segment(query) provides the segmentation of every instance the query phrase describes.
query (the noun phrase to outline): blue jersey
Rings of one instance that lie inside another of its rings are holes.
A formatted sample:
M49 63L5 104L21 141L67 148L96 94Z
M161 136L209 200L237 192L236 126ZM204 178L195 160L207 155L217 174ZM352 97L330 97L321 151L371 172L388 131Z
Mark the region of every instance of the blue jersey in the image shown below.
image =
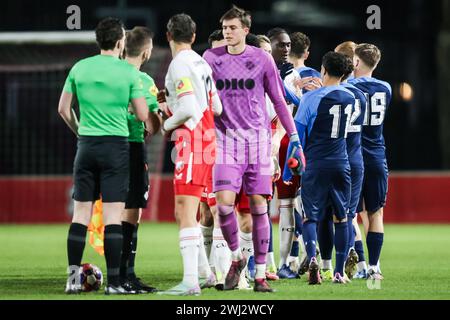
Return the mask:
M310 76L315 77L321 78L321 73L314 69L309 67L304 66L297 69L298 72L301 78L310 77Z
M366 105L367 101L365 95L361 90L349 83L342 83L343 88L344 87L353 93L355 97L355 101L354 106L350 120L347 130L347 153L349 158L349 162L352 167L363 167L363 160L361 142L362 129L363 121L366 109Z
M348 90L342 86L328 86L311 91L304 95L294 119L304 151L307 162L306 170L320 168L345 168L349 166L346 144L347 127L349 123L355 100L355 96Z
M364 164L366 165L382 163L386 161L385 150L385 143L383 135L383 125L386 111L390 103L392 95L391 86L386 82L370 77L360 77L352 80L349 82L364 92L367 100L367 106L363 122L362 137L362 145Z
M297 69L298 72L301 78L310 77L314 77L321 78L321 73L314 69L309 67L304 66ZM302 92L303 94L308 93L306 92L310 91L304 88L303 87Z

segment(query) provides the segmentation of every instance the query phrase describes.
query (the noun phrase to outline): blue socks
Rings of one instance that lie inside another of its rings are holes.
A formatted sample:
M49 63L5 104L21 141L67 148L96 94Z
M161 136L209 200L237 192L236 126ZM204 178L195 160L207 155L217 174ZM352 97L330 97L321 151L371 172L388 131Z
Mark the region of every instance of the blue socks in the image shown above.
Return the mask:
M317 256L316 255L316 250L317 236L316 229L317 223L314 221L308 221L303 224L303 238L306 250L309 260L313 257Z
M354 246L355 250L358 255L358 258L359 262L365 261L365 258L363 244L361 240L357 240L359 241L355 241Z
M380 255L382 246L383 244L384 233L372 232L368 232L366 240L367 247L368 249L369 261L369 265L372 266L376 266L379 260Z
M319 222L318 231L318 238L321 255L322 260L332 260L332 254L334 242L334 238L333 221L331 217L328 217L323 220Z
M347 257L348 251L347 253L348 243L348 225L346 221L341 223L334 223L335 231L335 235L334 239L336 252L336 263L334 273L340 273L343 277L344 273L344 267L345 261Z

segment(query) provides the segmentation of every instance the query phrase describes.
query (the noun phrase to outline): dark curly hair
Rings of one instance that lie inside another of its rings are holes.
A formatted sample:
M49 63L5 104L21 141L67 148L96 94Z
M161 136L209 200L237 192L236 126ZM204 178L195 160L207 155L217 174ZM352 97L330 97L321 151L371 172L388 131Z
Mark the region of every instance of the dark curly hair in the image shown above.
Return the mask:
M325 54L322 59L322 65L328 74L333 77L340 78L346 78L353 70L353 64L350 58L340 53L330 51Z
M121 20L116 18L109 17L101 20L98 24L95 30L97 45L103 50L111 50L115 48L116 43L124 37L124 25Z

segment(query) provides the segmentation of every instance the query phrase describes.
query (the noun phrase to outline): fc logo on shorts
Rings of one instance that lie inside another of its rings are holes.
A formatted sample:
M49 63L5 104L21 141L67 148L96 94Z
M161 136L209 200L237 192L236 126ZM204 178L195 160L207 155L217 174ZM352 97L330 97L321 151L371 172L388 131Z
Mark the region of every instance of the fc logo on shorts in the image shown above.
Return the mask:
M184 167L184 162L182 161L178 161L176 164L176 171L183 171Z

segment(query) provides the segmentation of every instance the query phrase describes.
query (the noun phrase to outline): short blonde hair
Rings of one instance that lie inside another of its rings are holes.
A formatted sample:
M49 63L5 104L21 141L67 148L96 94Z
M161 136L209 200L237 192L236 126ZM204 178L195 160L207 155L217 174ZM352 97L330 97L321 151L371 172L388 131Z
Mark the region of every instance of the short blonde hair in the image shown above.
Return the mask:
M355 42L351 41L345 41L337 46L334 51L345 55L351 59L353 60L353 58L355 54L355 50L357 46L357 45Z

